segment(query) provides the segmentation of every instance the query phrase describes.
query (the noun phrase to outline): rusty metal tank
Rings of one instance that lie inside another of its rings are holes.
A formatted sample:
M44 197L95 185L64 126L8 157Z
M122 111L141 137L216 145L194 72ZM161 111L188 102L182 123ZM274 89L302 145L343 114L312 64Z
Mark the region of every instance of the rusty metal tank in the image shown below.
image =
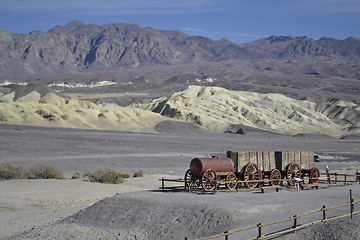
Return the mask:
M216 172L232 172L234 168L234 164L232 160L229 158L221 158L214 156L211 158L193 158L190 164L190 169L191 173L195 176L199 176L202 173L209 169L210 169Z

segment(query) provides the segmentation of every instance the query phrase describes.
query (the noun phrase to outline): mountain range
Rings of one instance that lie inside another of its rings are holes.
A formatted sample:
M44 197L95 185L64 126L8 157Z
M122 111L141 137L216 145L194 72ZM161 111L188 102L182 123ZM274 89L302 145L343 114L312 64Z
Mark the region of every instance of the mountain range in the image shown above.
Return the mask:
M342 40L330 38L323 38L316 40L306 37L278 36L272 36L247 43L237 44L225 39L216 41L205 37L188 35L179 31L169 31L159 30L149 27L144 28L133 24L109 24L103 25L85 24L79 21L74 21L62 26L56 26L47 32L33 31L28 34L16 34L0 30L0 75L4 76L36 74L38 75L49 74L119 70L127 68L164 65L193 64L234 60L258 61L266 59L337 64L360 64L360 39L352 37Z

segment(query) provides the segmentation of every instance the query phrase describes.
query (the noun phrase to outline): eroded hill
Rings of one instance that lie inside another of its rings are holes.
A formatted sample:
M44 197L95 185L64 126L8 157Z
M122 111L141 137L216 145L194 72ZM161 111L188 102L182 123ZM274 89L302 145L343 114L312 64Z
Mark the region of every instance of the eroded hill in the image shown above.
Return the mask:
M123 107L113 104L98 105L91 102L74 99L67 99L59 96L43 87L35 85L19 86L13 86L7 88L3 87L0 93L0 123L54 127L81 128L88 129L113 130L132 131L152 131L155 126L161 122L168 119L152 112L140 109Z
M121 107L115 104L104 103L96 104L92 102L62 97L56 94L45 87L30 84L25 86L10 85L0 89L0 123L12 124L79 128L109 130L134 131L141 132L148 131L167 132L198 131L208 130L214 132L221 132L242 133L244 126L281 134L294 135L302 133L313 134L323 134L338 137L360 133L360 106L354 102L334 99L314 102L309 100L297 100L278 93L264 94L245 91L233 91L218 87L205 87L193 85L182 91L174 93L170 96L156 99L148 103L133 104L132 107ZM183 129L178 131L176 128Z
M213 87L189 86L186 90L175 93L171 96L158 99L147 105L144 108L168 117L193 122L215 132L237 132L242 125L248 126L268 131L284 134L312 133L323 134L334 136L340 136L360 132L360 106L349 101L331 100L316 103L308 100L299 100L293 99L281 94L261 94L253 92L237 91L231 91L223 88Z

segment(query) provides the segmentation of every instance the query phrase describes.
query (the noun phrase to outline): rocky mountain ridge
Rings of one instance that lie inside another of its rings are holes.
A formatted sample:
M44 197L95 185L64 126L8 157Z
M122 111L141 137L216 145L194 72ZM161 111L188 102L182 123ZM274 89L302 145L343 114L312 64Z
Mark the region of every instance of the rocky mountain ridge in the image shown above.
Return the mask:
M0 30L0 72L2 76L24 74L47 74L117 70L127 68L158 65L169 65L210 62L220 62L226 60L242 60L277 59L302 61L358 64L360 60L360 39L350 37L344 40L339 40L331 38L323 38L316 40L306 37L274 36L243 44L237 44L225 39L215 41L205 37L188 35L179 31L171 31L157 30L150 27L143 28L133 24L108 24L100 26L92 24L85 24L79 21L73 21L64 26L56 26L47 32L33 31L28 34L15 34Z

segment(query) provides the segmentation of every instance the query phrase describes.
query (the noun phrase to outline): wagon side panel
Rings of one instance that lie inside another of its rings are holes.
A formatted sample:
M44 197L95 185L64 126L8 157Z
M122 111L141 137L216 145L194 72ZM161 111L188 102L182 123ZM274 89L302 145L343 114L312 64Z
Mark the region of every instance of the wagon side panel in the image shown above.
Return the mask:
M308 151L309 166L309 170L310 169L314 167L314 152L312 151Z
M314 167L314 163L313 156L314 155L313 151L301 151L302 168L305 169L310 169Z
M301 151L295 151L293 152L294 154L294 163L296 163L302 170L303 166L303 161L301 161Z
M258 163L257 152L249 152L249 163L253 163L258 165Z
M290 163L289 160L289 151L282 151L282 169L286 169L284 168Z
M274 168L276 168L275 159L274 151L264 151L262 152L263 154L263 165L264 169L262 170L266 171L269 171Z
M259 168L260 171L264 171L265 170L264 163L263 153L262 151L258 151L256 152L257 158L257 164Z
M295 151L288 151L289 157L289 163L295 163Z
M275 155L275 151L269 151L267 152L269 159L269 163L268 170L274 169L276 168Z
M267 170L271 167L269 166L270 164L269 157L269 153L268 151L264 151L262 152L263 160L263 171L269 171Z

